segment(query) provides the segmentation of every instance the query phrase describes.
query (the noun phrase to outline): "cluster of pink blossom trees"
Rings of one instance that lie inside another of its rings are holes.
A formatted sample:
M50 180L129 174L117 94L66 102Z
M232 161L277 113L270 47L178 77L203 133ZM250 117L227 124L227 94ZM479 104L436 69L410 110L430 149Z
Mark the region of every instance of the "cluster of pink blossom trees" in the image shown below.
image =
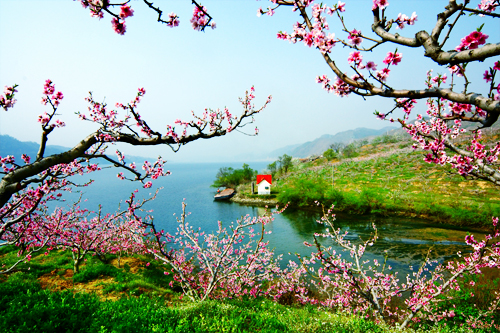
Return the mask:
M176 120L175 126L166 125L164 129L153 129L139 114L138 105L145 93L144 88L139 88L136 96L128 103L116 103L116 109L109 108L107 104L95 101L91 93L86 99L89 105L86 112L77 112L78 117L83 121L89 121L96 125L96 130L84 138L74 147L63 153L46 156L45 151L49 135L58 128L64 127L65 123L57 119L57 109L64 97L61 92L56 92L54 82L48 80L44 83L41 102L50 109L38 116L42 135L37 156L32 160L30 156L23 155L21 164L11 155L0 158L2 178L0 182L0 246L13 245L20 247L23 258L29 259L31 254L46 246L72 248L75 255L75 271L83 257L88 253L117 252L116 247L125 246L131 239L142 244L141 218L135 213L145 202L135 203L133 193L128 202L128 209L109 215L101 216L101 212L90 212L82 209L77 205L68 210L57 209L52 215L47 212L47 202L60 200L61 191L69 191L78 186L86 186L90 183L77 183L75 176L95 172L102 169L96 161L106 161L125 171L117 173L118 178L142 182L144 188L149 188L155 179L170 174L164 167L165 161L160 157L153 163L145 161L141 170L133 163L127 163L123 154L117 150L115 157L106 153L109 144L123 142L134 145L165 145L176 151L183 145L196 140L212 138L225 135L236 129L253 123L253 116L263 110L271 100L270 96L262 107L257 109L253 103L254 95L253 86L240 101L244 110L240 116L233 116L227 108L214 110L205 109L200 116L193 114L193 121ZM6 88L0 99L4 110L11 110L15 104L16 85ZM3 271L9 271L14 267L7 267ZM138 247L130 243L128 247Z
M431 268L428 258L413 275L400 278L386 264L362 259L364 252L378 237L375 225L373 238L359 244L353 244L345 239L346 233L336 228L330 210L324 213L325 233L312 236L314 242L306 245L315 248L311 256L289 264L287 269L279 269L279 260L264 240L265 226L272 219L272 215L257 218L245 217L227 229L219 223L219 229L209 235L188 226L184 203L177 233L173 235L157 230L151 218L137 214L148 200L136 201L134 192L126 203L126 208L107 215L80 208L78 201L66 209L58 208L49 213L47 206L50 201L60 200L61 192L89 184L75 182L76 176L101 170L96 161L104 160L121 169L118 178L139 181L148 189L158 177L169 175L161 158L153 163L145 162L141 172L134 163L127 164L122 153L116 150L116 158L105 152L109 145L118 142L141 146L165 145L176 151L183 145L196 140L219 137L253 122L253 116L268 106L271 96L260 109L254 106L254 87L240 100L243 108L241 116L233 116L228 109L206 110L189 121L176 120L176 127L154 128L139 114L139 103L146 93L142 87L129 103L116 103L115 108L95 100L91 92L86 99L88 110L77 114L80 120L95 123L96 130L84 138L74 147L60 154L46 156L45 150L49 134L66 124L57 118L57 110L64 97L48 79L43 86L42 103L49 109L38 117L42 135L39 150L35 159L23 154L21 163L12 156L0 157L0 246L14 245L19 247L20 261L9 267L2 267L2 273L10 271L20 262L30 259L34 252L59 248L72 249L75 271L87 253L99 255L123 251L146 252L167 264L165 274L172 274L187 296L196 299L267 295L277 299L289 294L300 301L372 316L378 320L400 323L401 328L422 320L438 321L455 316L452 309L436 314L437 303L448 291L460 288L459 279L466 274L480 274L483 268L500 268L500 251L498 218L493 218L493 233L480 242L469 236L466 240L472 252ZM257 10L259 14L275 15L280 7L289 7L300 16L291 33L279 32L277 38L316 48L336 77L333 81L326 75L318 76L317 81L326 90L342 97L354 94L365 98L378 97L394 99L395 107L387 112L374 112L379 118L400 123L415 140L415 147L426 151L425 160L430 163L449 164L463 176L481 178L500 186L499 154L500 142L484 144L480 128L474 129L469 140L460 140L467 131L461 123L465 121L489 127L495 124L500 113L500 86L494 79L500 68L500 43L490 43L480 27L462 38L458 45L448 46L452 30L470 14L496 19L500 14L494 13L500 4L498 0L483 0L474 7L467 1L449 0L430 31L422 30L412 36L403 36L404 26L417 24L418 14L391 14L388 0L375 0L367 9L373 12L372 37L365 35L357 28L349 29L341 13L350 9L348 4L340 2L331 6L311 0L271 0L271 7ZM449 73L433 75L430 70L421 90L397 88L390 85L390 74L403 59L402 47L422 48L424 56L447 68ZM128 1L112 5L106 0L79 0L96 18L111 16L113 30L120 35L126 33L125 20L135 13ZM195 6L191 22L193 29L202 31L208 26L216 28L206 8L193 1ZM0 98L0 106L6 111L15 112L17 85L6 87ZM480 67L484 74L483 92L470 91L467 75L472 67ZM498 308L500 297L487 312L468 320L471 326L498 327L498 323L481 320ZM145 0L144 4L158 13L158 21L172 27L179 25L180 17L172 12L165 21L160 8ZM341 246L350 256L346 257L319 243L318 237L328 238ZM381 66L364 53L387 46L388 50ZM330 31L328 17L336 17L346 38L340 38ZM353 49L347 59L334 59L336 45ZM413 115L415 104L422 99L426 101L426 115ZM405 307L391 307L391 300L403 296ZM402 111L399 118L394 118L398 110Z

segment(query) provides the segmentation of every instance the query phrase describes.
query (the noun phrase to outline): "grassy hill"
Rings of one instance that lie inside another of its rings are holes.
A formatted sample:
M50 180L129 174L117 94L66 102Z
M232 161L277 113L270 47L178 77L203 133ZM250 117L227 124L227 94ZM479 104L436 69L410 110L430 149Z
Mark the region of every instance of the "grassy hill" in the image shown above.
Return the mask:
M272 195L282 204L289 203L293 206L305 208L316 208L315 200L327 206L335 204L335 210L361 214L370 213L385 215L404 215L461 225L484 227L490 225L492 216L500 216L500 203L499 188L486 181L465 179L449 166L441 166L424 162L422 151L411 149L412 142L399 136L389 136L385 135L368 142L362 142L357 146L354 158L343 158L327 161L324 157L308 162L296 160L292 169L286 174L276 174L273 182ZM500 140L500 130L495 129L486 131L486 140ZM248 193L248 189L242 188L239 192Z

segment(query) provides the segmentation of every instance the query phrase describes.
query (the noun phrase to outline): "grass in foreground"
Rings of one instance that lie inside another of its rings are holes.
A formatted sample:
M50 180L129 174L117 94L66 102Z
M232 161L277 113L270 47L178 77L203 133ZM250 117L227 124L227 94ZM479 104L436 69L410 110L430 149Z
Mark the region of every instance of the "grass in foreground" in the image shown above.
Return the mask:
M72 275L69 251L54 251L46 255L37 255L28 263L21 264L18 271L7 276L0 276L0 332L193 332L394 332L396 328L366 320L359 316L331 311L313 306L283 305L264 298L239 299L194 303L182 298L179 289L169 287L170 277L163 274L164 266L144 256L121 257L121 265L117 268L117 257L110 256L108 265L89 257L82 267L80 273ZM449 327L443 325L426 327L425 332L460 332L459 326ZM3 264L15 260L15 248L3 251L1 257Z

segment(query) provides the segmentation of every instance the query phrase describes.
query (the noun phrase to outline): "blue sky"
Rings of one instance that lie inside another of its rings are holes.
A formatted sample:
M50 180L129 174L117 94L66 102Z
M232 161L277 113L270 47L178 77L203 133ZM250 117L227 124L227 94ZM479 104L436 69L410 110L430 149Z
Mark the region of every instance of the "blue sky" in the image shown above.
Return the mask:
M180 16L181 27L171 29L156 22L156 14L139 1L131 1L135 14L127 20L127 33L121 37L112 30L109 15L100 20L93 18L78 2L69 0L50 1L0 0L0 86L19 84L16 107L8 112L0 112L0 134L7 134L24 141L38 141L41 134L37 116L47 110L40 102L44 80L50 78L65 96L59 109L60 117L68 125L51 133L48 144L72 146L96 128L90 124L79 121L74 113L86 109L85 97L90 90L97 100L106 100L110 105L131 100L140 86L148 91L138 109L144 118L161 132L177 118L189 121L191 110L200 113L206 108L221 108L226 106L236 115L241 111L237 98L254 84L258 103L262 103L268 95L273 95L273 103L255 119L260 132L256 138L234 132L226 137L191 143L174 155L167 146L146 148L120 147L126 154L149 156L161 155L168 160L179 162L198 162L240 160L252 160L262 153L288 145L306 142L323 135L359 127L382 128L390 123L378 121L372 113L376 110L383 112L391 109L392 101L373 97L366 101L356 96L341 98L325 92L314 80L317 75L326 74L333 77L318 51L300 44L294 45L276 38L278 30L291 32L293 24L300 18L288 8L282 8L272 17L256 15L258 8L269 6L267 1L243 0L233 1L209 0L203 1L217 24L217 28L203 33L192 30L189 23L193 7L188 0L155 1L167 13L174 11ZM388 82L398 88L422 88L427 69L449 74L448 70L423 57L423 49L399 48L404 60L392 72ZM448 1L429 1L391 0L386 16L395 18L401 11L409 16L416 10L418 17L416 25L399 32L409 37L423 29L430 31L434 25L436 15ZM371 21L371 1L347 1L345 17L349 29L356 28L369 35ZM493 19L473 17L453 32L448 45L450 50L458 45L461 38L485 22L484 32L490 36L487 42L498 42L500 32ZM474 63L477 69L471 77L473 91L484 92L487 87L481 77L487 65ZM347 68L347 57L350 50L335 46L334 53L341 68ZM394 46L387 46L366 56L380 65L386 53L394 50ZM331 30L345 39L337 21L331 18ZM425 101L418 102L418 110L423 113Z

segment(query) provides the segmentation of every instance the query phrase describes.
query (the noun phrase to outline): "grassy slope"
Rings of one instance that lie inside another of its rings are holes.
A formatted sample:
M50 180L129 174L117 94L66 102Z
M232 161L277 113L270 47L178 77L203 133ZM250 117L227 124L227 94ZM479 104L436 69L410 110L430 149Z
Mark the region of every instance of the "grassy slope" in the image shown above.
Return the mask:
M330 162L321 159L311 162L298 164L290 174L273 184L279 200L283 203L290 202L294 205L304 207L313 205L316 200L326 205L335 204L336 211L345 211L355 213L401 214L421 217L454 224L474 226L488 226L491 222L491 216L500 216L500 199L498 188L485 181L465 179L457 174L451 167L429 164L423 161L422 151L412 151L407 141L387 144L369 144L360 148L360 156L356 158ZM488 139L499 139L497 134ZM334 181L332 186L332 167Z

